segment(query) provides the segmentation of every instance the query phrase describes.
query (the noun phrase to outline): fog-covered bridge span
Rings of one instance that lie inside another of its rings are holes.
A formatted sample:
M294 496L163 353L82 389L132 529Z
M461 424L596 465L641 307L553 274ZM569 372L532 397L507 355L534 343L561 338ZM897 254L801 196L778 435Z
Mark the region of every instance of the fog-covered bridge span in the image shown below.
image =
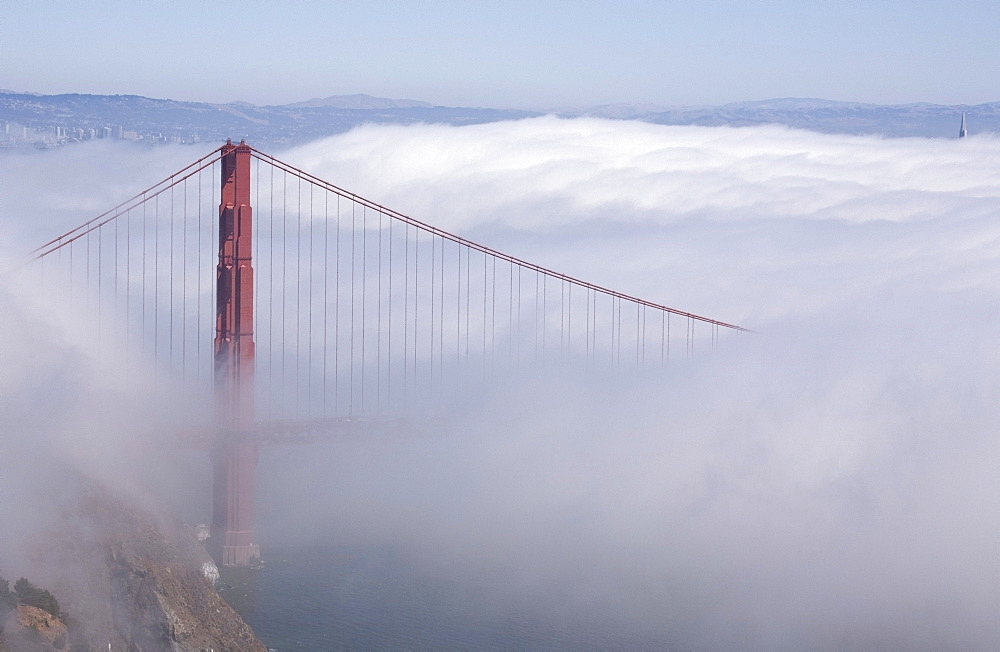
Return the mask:
M668 364L715 346L722 336L744 332L742 327L612 290L503 253L365 199L247 145L229 143L32 252L33 266L45 287L95 316L94 336L109 358L148 361L155 379L184 383L214 397L215 423L211 429L214 476L213 540L223 565L247 565L260 556L253 528L253 476L260 442L298 440L322 430L357 431L372 423L394 428L450 392L528 373L554 361L565 361L600 374Z

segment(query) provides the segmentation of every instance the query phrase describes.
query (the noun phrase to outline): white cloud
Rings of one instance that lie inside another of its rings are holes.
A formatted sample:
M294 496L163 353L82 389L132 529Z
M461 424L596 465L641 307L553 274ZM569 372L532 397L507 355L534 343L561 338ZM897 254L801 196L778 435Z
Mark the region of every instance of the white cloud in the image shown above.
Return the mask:
M959 141L822 135L772 126L740 129L660 126L626 121L540 119L472 126L366 127L286 153L287 160L353 191L443 228L493 241L523 258L683 309L753 325L836 301L849 301L851 295L909 279L933 286L987 282L990 247L1000 234L996 221L1000 184L990 173L1000 142L988 136Z

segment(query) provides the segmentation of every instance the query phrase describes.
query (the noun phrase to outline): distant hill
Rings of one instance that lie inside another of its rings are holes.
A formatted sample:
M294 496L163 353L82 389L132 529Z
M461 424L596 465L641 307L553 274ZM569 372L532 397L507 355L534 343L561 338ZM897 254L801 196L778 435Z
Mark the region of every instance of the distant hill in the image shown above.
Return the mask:
M970 134L986 132L1000 132L1000 102L975 105L940 105L921 103L898 105L883 105L796 98L782 98L760 101L734 103L718 106L690 107L674 107L636 104L614 104L563 113L567 115L586 115L619 119L635 119L661 124L717 126L746 126L766 124L778 124L825 133L876 134L892 137L915 136L957 138L963 111L967 114Z
M260 146L291 145L346 131L355 126L366 123L390 124L439 123L458 125L490 122L536 116L538 112L481 108L443 107L410 100L397 100L361 95L336 96L279 106L258 106L243 102L222 104L187 102L130 95L99 95L77 94L45 95L0 92L0 123L4 123L8 146L30 143L52 144L106 136L155 142L222 142L228 138L249 140Z
M307 101L284 105L284 108L317 108L326 107L342 109L353 109L358 110L383 109L430 108L434 106L429 103L411 100L400 100L376 97L362 94L332 96L325 98L315 98Z
M734 103L718 106L665 106L649 104L616 104L569 110L535 111L435 106L426 102L359 95L332 96L284 105L259 106L243 102L220 104L178 101L130 95L99 95L77 94L45 95L0 91L0 121L4 126L0 146L49 146L93 138L109 137L154 142L223 142L226 138L245 139L261 147L291 145L342 132L363 123L392 124L435 123L464 125L530 117L550 113L567 117L582 116L637 120L669 125L740 126L775 124L827 133L878 134L890 137L915 136L957 138L962 112L968 115L969 133L1000 132L1000 103L949 106L929 104L882 105L795 98Z

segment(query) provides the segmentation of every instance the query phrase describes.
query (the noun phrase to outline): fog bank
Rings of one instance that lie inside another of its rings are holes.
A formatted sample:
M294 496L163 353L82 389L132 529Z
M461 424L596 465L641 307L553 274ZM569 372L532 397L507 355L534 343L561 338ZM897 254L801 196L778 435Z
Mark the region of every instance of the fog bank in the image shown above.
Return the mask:
M557 628L592 627L615 636L683 648L989 647L1000 635L994 608L1000 599L998 448L998 269L1000 181L993 173L1000 141L985 136L956 141L834 136L777 128L695 128L612 121L541 119L473 126L367 127L276 155L305 170L409 215L551 268L658 302L751 327L756 333L663 368L605 378L582 373L573 363L530 377L506 380L489 393L451 396L448 430L409 438L339 441L316 448L270 448L261 453L261 534L276 543L391 545L419 570L455 581L457 604L466 596L502 614L528 614ZM50 430L58 415L36 399L40 388L65 386L64 395L101 382L87 379L86 344L64 339L62 346L25 346L60 328L43 313L26 322L16 310L1 311L0 381L5 446L20 446L29 431ZM0 201L5 214L40 216L3 224L5 242L18 244L69 219L63 209L79 193L84 218L112 192L98 180L40 199L22 188L99 153L120 168L173 170L201 152L87 147L14 158ZM87 419L86 400L72 419Z

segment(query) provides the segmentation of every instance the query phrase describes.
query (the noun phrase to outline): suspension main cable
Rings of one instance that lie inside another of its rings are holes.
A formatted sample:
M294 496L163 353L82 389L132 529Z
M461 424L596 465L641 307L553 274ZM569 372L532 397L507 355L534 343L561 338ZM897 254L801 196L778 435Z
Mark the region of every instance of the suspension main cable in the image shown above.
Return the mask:
M214 165L223 147L219 147L203 157L121 203L36 248L30 252L32 261L50 254L73 241L114 220L130 210L163 193L209 166ZM157 190L160 186L174 179L170 184ZM198 165L195 170L190 169Z
M747 328L652 302L573 277L515 257L493 249L431 225L394 210L346 190L265 153L251 147L251 154L291 174L350 200L383 212L390 217L406 223L428 233L466 246L492 257L533 270L546 276L593 290L616 298L674 314L691 319L739 331L750 331Z

